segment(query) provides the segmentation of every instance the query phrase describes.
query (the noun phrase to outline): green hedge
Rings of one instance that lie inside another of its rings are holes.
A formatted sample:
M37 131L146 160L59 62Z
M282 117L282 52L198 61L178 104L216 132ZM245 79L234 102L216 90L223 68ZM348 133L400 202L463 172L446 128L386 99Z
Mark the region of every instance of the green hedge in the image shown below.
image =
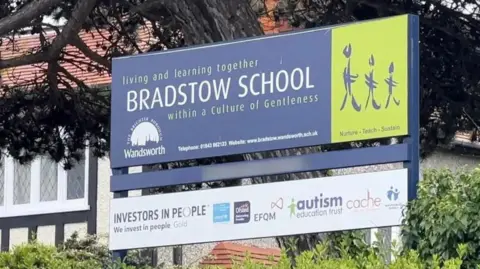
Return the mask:
M276 266L270 267L253 263L247 259L244 263L236 265L234 268L257 269L271 268L272 269L288 269L292 268L299 269L428 269L460 269L462 265L462 254L465 250L465 246L459 246L460 257L453 259L446 260L441 262L438 256L434 255L431 259L423 260L419 257L417 252L412 250L408 251L403 255L394 255L394 261L388 264L384 262L384 258L373 248L365 255L357 255L354 257L348 255L346 250L340 251L346 254L336 258L329 257L326 244L318 244L315 250L302 252L295 260L293 265L284 253Z
M302 252L292 263L285 253L283 253L277 265L268 267L264 265L258 264L247 258L246 261L240 264L236 264L234 268L257 269L267 268L276 269L289 269L291 268L302 269L414 269L431 268L438 269L442 268L447 269L459 269L462 264L462 256L464 255L466 247L461 245L458 251L460 255L459 258L447 260L441 267L439 258L435 256L427 260L422 260L415 251L410 251L404 255L397 255L394 262L387 265L382 257L377 250L373 247L363 255L350 256L347 249L340 249L341 256L335 258L331 257L328 252L328 243L318 245L314 250ZM0 269L75 269L132 269L136 268L149 269L150 267L144 264L133 264L126 261L122 262L118 261L113 263L106 259L109 255L104 256L99 249L91 248L86 245L81 246L77 245L78 249L57 248L33 242L15 247L12 251L0 254ZM209 268L220 268L218 267L206 267Z
M0 253L0 269L101 269L151 269L162 268L162 265L155 268L148 265L152 263L148 259L141 256L139 251L130 251L124 261L120 261L112 262L112 257L106 245L101 244L95 236L88 236L81 240L75 232L63 245L56 247L42 244L35 241L27 244L24 244L14 247L11 251Z

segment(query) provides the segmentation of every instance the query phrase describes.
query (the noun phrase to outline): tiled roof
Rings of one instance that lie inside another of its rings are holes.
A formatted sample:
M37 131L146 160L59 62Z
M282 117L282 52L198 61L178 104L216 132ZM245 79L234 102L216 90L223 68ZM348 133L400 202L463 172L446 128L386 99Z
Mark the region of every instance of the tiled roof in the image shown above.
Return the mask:
M40 48L40 43L38 35L24 35L16 38L13 42L4 39L1 47L0 45L0 56L4 59L8 59L31 53L36 51ZM47 63L40 64L21 66L1 71L3 83L11 86L20 84L23 85L28 83L42 75L41 71L47 68ZM100 74L96 71L88 71L88 64L81 64L73 65L69 63L61 63L62 66L73 75L88 85L97 85L108 84L112 81L110 75L105 72ZM278 0L267 0L266 2L268 13L259 19L264 29L267 34L280 32L289 27L287 21L277 22L274 20L273 11ZM89 33L83 32L79 35L86 45L92 50L103 56L104 52L102 45L110 46L105 39L109 32L105 30L100 32L94 31ZM76 48L69 45L66 50L70 57L75 57L75 60L88 63L88 58ZM148 32L144 30L140 30L138 34L138 38L141 49L145 49L146 43L150 41L150 36ZM56 34L53 30L47 34L47 39L52 40Z
M224 242L216 245L208 256L202 261L200 263L201 266L220 266L224 268L232 268L235 263L239 263L245 260L247 256L253 261L257 263L261 263L267 265L272 265L277 263L280 257L281 253L280 249L276 248L263 248L248 246L226 242Z
M89 66L90 60L81 52L75 47L68 45L66 48L66 54L65 58L69 59L74 58L76 63L61 62L60 65L77 78L88 85L102 85L111 83L111 76L106 72L100 73ZM30 84L37 76L37 82L41 81L39 77L43 75L43 71L47 68L47 63L39 63L39 64L20 66L13 68L2 70L1 72L3 83L9 86ZM0 56L4 59L8 59L35 52L39 50L40 46L39 35L24 35L16 38L12 41L4 39L0 51ZM112 44L107 40L109 33L105 30L100 31L82 32L78 35L90 49L102 56L105 54L105 48L107 48ZM143 50L146 48L146 43L151 41L149 33L144 30L138 30L139 47ZM52 30L48 32L46 36L47 40L51 40L56 36L56 32Z
M30 84L36 78L38 83L43 72L47 67L47 63L40 63L40 64L20 66L4 70L2 70L2 79L4 84L12 86ZM40 44L38 35L27 35L16 38L13 42L4 40L0 50L2 59L8 59L35 52L39 50ZM100 74L97 72L88 72L88 64L81 64L77 66L67 63L61 63L61 66L79 79L83 81L88 85L96 85L110 83L110 78L108 74ZM79 35L90 49L102 55L102 49L97 47L97 43L101 43L103 39L98 31L93 33L83 33ZM75 61L87 61L87 58L77 48L67 45L66 52L71 55L66 57L75 57ZM56 35L54 31L47 33L47 39L52 40Z
M474 133L472 132L460 132L460 131L456 133L456 138L459 140L461 140L465 142L471 142L473 138Z
M259 20L262 26L263 30L265 34L270 34L279 33L292 30L292 28L289 23L287 19L283 19L275 20L274 11L279 0L266 0L265 3L265 7L266 11L264 15L259 18Z

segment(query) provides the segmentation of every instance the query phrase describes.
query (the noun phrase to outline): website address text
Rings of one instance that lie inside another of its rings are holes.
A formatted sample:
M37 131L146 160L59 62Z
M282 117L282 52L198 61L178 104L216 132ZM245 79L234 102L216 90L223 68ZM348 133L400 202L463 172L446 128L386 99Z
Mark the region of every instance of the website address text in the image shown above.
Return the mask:
M190 151L224 147L239 146L248 144L265 143L277 141L281 140L300 139L319 135L318 134L318 131L310 131L304 133L286 134L278 136L273 136L259 137L251 139L230 140L226 141L220 141L209 143L204 143L197 145L181 146L177 147L180 152L186 152Z

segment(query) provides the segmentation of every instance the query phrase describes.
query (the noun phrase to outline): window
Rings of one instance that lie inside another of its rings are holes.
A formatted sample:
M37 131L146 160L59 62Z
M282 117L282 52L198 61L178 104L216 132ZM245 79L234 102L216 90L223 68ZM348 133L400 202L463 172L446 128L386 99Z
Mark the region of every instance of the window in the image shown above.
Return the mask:
M27 165L22 165L16 161L9 157L1 157L0 162L0 217L6 217L32 215L76 211L88 210L88 169L89 157L87 148L82 159L70 170L64 170L61 164L56 163L47 157L40 157Z
M85 197L85 159L83 159L68 172L67 179L67 199L70 200L77 199L81 199Z
M41 157L40 160L40 201L44 202L47 201L54 201L58 199L58 165L53 161L46 157Z
M14 160L14 181L13 188L14 192L13 197L13 204L17 205L20 204L26 204L30 203L31 181L31 164L26 165L22 165L18 162Z

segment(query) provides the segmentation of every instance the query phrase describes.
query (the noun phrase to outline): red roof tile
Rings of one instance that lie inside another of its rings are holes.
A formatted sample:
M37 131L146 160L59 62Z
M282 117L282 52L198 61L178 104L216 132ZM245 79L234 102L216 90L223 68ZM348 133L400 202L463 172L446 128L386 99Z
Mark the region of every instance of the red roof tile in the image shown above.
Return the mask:
M31 84L37 77L37 82L41 81L40 78L43 74L42 70L48 68L46 63L39 64L20 66L4 70L2 70L2 77L5 84L9 86ZM8 59L35 52L39 50L40 44L38 35L27 35L16 38L13 42L5 41L0 49L2 59ZM61 66L79 79L90 85L96 85L110 83L110 78L107 73L100 74L97 72L88 72L88 64L80 64L76 66L69 63L61 63ZM102 55L101 48L97 48L97 43L102 42L103 39L99 33L81 33L81 38L92 50ZM86 57L77 49L71 46L67 46L66 50L69 55L66 58L74 57L76 61L88 61ZM47 35L47 39L52 41L56 33L52 32Z
M263 30L265 34L271 34L284 32L293 30L293 27L291 27L287 19L282 19L278 21L275 21L274 12L275 9L279 0L266 0L265 3L266 10L265 15L261 16L259 20L262 26Z
M85 55L76 48L70 45L65 49L68 54L67 58L74 57L76 61L85 62L80 64L75 65L65 62L60 64L70 73L88 85L97 85L108 84L112 81L109 74L105 72L99 74L96 70L89 70L88 66L89 60ZM36 79L38 83L43 74L42 70L47 68L47 63L40 63L40 64L21 66L5 70L1 70L2 79L4 84L12 86L29 84ZM15 38L12 42L4 39L0 51L1 59L8 59L35 52L40 48L40 41L38 35L26 35ZM89 33L83 32L79 35L88 47L102 56L106 53L101 49L104 45L108 47L110 44L105 37L109 36L108 31L104 30L99 32L95 31ZM266 0L267 14L259 19L262 25L264 30L267 34L274 33L278 33L280 26L284 30L285 26L285 22L279 23L274 20L273 12L278 0ZM145 49L146 45L150 40L150 36L148 32L140 29L138 38L141 49ZM51 40L55 37L56 33L52 31L47 34L47 39Z
M76 62L73 64L65 62L59 64L77 78L88 85L99 85L108 84L112 81L110 75L106 72L99 73L98 71L91 68L90 61L86 56L75 47L68 45L65 50L67 54L65 58L69 59L74 58ZM39 63L39 64L20 66L14 68L6 69L1 72L3 83L11 86L29 84L36 79L38 83L43 72L47 67L47 63ZM1 59L8 59L31 53L37 52L40 47L39 35L25 35L16 38L12 41L4 39L0 51ZM109 32L104 30L102 31L82 32L78 35L90 49L102 56L106 53L102 47L107 48L112 44L105 38L108 38ZM145 50L147 42L151 41L148 31L140 30L138 33L139 45L140 49ZM47 40L52 40L57 35L53 30L46 35Z
M260 263L267 265L272 265L277 263L280 257L281 253L280 249L276 248L262 248L231 243L229 242L224 242L216 245L209 255L202 261L200 263L201 266L220 266L226 268L231 268L235 263L239 263L245 260L248 255L251 260Z

